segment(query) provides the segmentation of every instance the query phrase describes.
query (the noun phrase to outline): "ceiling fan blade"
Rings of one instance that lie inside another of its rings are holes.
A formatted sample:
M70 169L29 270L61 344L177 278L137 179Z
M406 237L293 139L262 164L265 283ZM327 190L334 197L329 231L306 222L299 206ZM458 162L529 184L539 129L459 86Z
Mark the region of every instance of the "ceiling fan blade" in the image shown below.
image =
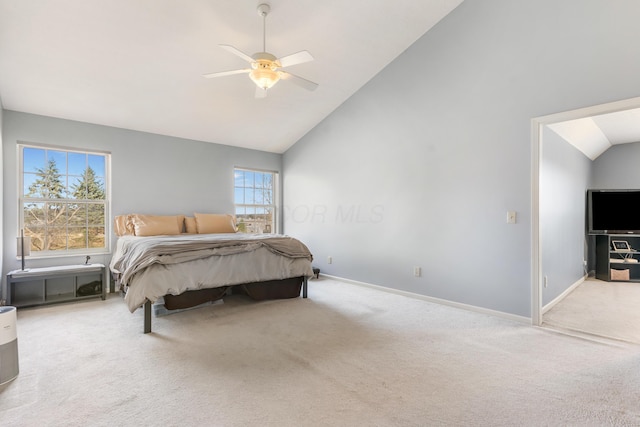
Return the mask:
M219 72L201 75L204 77L207 78L212 78L225 76L237 74L249 73L252 69L238 69L240 70L235 70Z
M255 98L266 98L267 96L267 90L256 86L255 94Z
M285 80L289 80L298 85L306 89L311 91L315 90L318 86L318 84L311 81L295 75L284 71L279 71L280 77Z
M243 59L248 62L252 63L256 61L250 56L230 45L228 45L220 44L219 46L231 53L232 53Z
M306 62L313 61L314 59L312 55L308 51L304 50L278 59L282 67L286 67Z

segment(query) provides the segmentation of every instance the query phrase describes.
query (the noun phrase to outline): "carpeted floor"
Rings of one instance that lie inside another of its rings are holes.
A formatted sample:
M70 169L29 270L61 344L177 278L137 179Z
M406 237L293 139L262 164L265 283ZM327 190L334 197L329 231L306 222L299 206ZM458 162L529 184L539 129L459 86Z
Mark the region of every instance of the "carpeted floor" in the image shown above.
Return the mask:
M557 329L582 333L640 344L640 283L626 282L609 282L593 279L587 279L562 300L543 315L543 326Z
M234 295L224 303L154 319L154 333L142 335L142 311L131 314L119 297L18 311L20 374L14 381L0 387L0 426L467 426L567 426L640 425L640 346L617 342L594 342L498 318L327 279L309 281L309 299L256 302Z

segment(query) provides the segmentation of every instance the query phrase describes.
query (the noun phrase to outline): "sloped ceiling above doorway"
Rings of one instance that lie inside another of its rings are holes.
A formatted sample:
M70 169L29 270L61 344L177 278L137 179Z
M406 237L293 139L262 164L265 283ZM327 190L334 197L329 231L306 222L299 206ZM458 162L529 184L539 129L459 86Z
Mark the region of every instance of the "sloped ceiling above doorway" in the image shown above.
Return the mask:
M547 125L552 130L591 159L594 160L613 145L629 143L640 142L640 108L626 110L572 120Z

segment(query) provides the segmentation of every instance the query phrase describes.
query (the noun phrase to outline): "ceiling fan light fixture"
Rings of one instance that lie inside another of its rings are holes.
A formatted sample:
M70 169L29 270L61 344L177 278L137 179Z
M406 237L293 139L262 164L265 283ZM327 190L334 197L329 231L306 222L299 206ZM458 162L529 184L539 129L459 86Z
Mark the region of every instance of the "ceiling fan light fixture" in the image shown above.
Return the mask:
M277 65L273 61L263 60L258 60L252 64L253 70L249 74L249 76L254 83L261 89L268 89L274 86L280 79L280 75L277 71Z

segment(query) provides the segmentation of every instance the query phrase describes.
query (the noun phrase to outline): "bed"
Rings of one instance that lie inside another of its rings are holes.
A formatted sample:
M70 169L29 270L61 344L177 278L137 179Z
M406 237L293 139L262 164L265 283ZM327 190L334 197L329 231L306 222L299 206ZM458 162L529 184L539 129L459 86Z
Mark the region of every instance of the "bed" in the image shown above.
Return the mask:
M299 296L301 289L303 298L307 298L307 279L313 275L312 254L302 242L290 236L274 234L253 234L237 233L234 218L230 215L195 214L196 225L186 226L191 218L183 216L154 216L133 214L116 217L117 245L110 264L111 275L124 295L125 301L131 313L144 306L144 333L151 332L151 304L161 299L170 310L190 307L221 298L231 289L238 290L255 299L291 298ZM217 220L217 225L209 228L210 220Z

